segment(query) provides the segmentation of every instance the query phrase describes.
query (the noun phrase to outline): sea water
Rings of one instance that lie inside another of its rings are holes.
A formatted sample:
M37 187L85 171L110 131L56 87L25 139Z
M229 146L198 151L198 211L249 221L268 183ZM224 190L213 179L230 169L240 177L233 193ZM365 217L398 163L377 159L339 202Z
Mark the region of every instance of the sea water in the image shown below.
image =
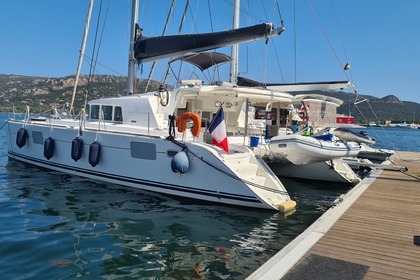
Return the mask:
M407 128L395 127L367 127L362 130L367 132L369 136L375 137L376 143L371 147L378 148L389 149L399 151L403 151L420 152L420 129Z
M298 206L295 212L287 216L277 212L224 206L171 197L80 178L22 163L7 157L6 133L4 127L0 132L0 249L0 271L3 279L217 279L244 279L302 232L329 208L330 200L350 190L348 185L281 179L289 191L297 195ZM399 133L412 133L412 137L418 137L420 132L405 130ZM8 116L0 113L0 128ZM404 145L405 150L410 150L410 145Z

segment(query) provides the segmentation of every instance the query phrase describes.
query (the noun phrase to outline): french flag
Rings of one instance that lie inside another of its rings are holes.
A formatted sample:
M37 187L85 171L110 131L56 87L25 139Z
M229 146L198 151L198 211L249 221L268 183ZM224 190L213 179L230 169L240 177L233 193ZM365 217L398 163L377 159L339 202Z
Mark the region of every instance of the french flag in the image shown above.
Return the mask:
M213 138L213 144L220 147L228 153L229 153L228 142L226 130L226 125L224 117L224 112L222 107L220 107L216 115L212 121L209 126L209 131Z

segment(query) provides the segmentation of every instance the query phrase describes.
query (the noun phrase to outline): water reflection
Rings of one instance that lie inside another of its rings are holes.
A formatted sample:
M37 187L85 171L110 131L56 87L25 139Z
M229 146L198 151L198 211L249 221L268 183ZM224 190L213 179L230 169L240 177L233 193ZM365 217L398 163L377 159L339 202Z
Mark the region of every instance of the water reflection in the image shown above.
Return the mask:
M19 263L19 267L12 265L5 272L6 276L22 275L49 278L72 278L82 276L112 278L121 277L125 279L154 278L187 279L201 278L208 279L243 279L300 233L321 214L316 203L301 203L295 213L286 217L278 212L243 209L203 204L144 192L70 176L9 160L4 172L5 184L1 185L1 199L7 203L0 205L0 211L14 215L12 224L1 232L0 241L6 244L9 264Z
M5 274L11 277L18 275L35 276L48 275L52 278L72 278L85 275L108 278L118 277L149 278L164 277L175 278L240 279L251 273L259 265L290 240L287 233L283 236L283 224L287 225L288 218L277 213L255 210L240 209L221 206L199 205L166 197L111 185L96 183L80 178L42 169L10 160L6 167L6 181L1 191L3 200L7 200L10 208L7 212L16 214L9 226L0 236L0 240L8 244L5 249L10 265ZM15 232L14 237L7 236L7 232ZM38 269L29 264L36 262ZM19 268L12 263L20 263Z

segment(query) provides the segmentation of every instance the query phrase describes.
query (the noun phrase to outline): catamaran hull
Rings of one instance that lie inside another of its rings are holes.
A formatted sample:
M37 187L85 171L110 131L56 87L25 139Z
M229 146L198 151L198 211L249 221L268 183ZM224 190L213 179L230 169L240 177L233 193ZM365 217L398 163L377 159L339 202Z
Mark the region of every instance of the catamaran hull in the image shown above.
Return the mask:
M273 137L270 141L269 145L270 153L270 159L273 161L285 162L286 160L296 165L302 165L312 163L321 162L333 159L349 156L356 156L359 152L360 148L358 144L349 142L348 143L328 141L323 141L310 137L298 135L285 135L287 136Z
M302 165L297 165L290 163L286 163L270 162L269 165L272 170L277 176L322 181L342 183L345 183L354 185L360 182L360 179L350 166L338 160L334 160L332 161L327 161L321 162Z
M84 131L80 137L83 141L83 145L81 158L75 162L71 156L73 139L78 135L78 128L69 126L51 128L46 124L25 124L24 127L28 134L25 145L20 148L16 145L16 139L19 129L23 126L22 122L8 121L8 154L10 158L42 167L74 175L140 189L172 195L213 202L240 206L271 209L277 209L274 204L268 203L253 191L249 185L236 177L232 171L207 149L203 148L199 145L187 144L188 149L192 153L188 155L189 169L183 174L172 171L171 165L174 155L183 149L171 141L156 137L122 134L103 131ZM100 154L97 165L93 166L90 162L92 156L91 145L95 141L100 144ZM52 157L48 160L45 156L45 140L50 137L54 139L55 145ZM284 193L275 197L280 203L291 199Z

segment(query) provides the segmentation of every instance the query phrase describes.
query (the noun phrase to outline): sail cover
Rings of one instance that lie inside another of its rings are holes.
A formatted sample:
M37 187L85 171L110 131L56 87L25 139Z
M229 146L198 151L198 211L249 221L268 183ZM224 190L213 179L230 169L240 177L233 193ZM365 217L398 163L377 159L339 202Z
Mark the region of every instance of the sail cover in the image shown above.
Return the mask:
M237 84L238 86L255 87L261 87L265 88L267 85L268 84L264 83L253 80L238 76L237 79Z
M197 34L177 35L168 36L148 37L141 36L136 40L134 48L134 57L139 63L143 63L156 60L174 57L190 52L199 52L236 44L242 43L259 39L274 35L273 32L274 27L272 23L264 23L258 25L242 28L219 32Z
M177 57L169 61L169 63L171 63L177 61L184 61L194 65L200 69L202 71L203 71L215 65L226 62L230 61L233 59L231 57L225 54L220 53L216 52L206 52L198 53L194 52L190 52L183 55Z

